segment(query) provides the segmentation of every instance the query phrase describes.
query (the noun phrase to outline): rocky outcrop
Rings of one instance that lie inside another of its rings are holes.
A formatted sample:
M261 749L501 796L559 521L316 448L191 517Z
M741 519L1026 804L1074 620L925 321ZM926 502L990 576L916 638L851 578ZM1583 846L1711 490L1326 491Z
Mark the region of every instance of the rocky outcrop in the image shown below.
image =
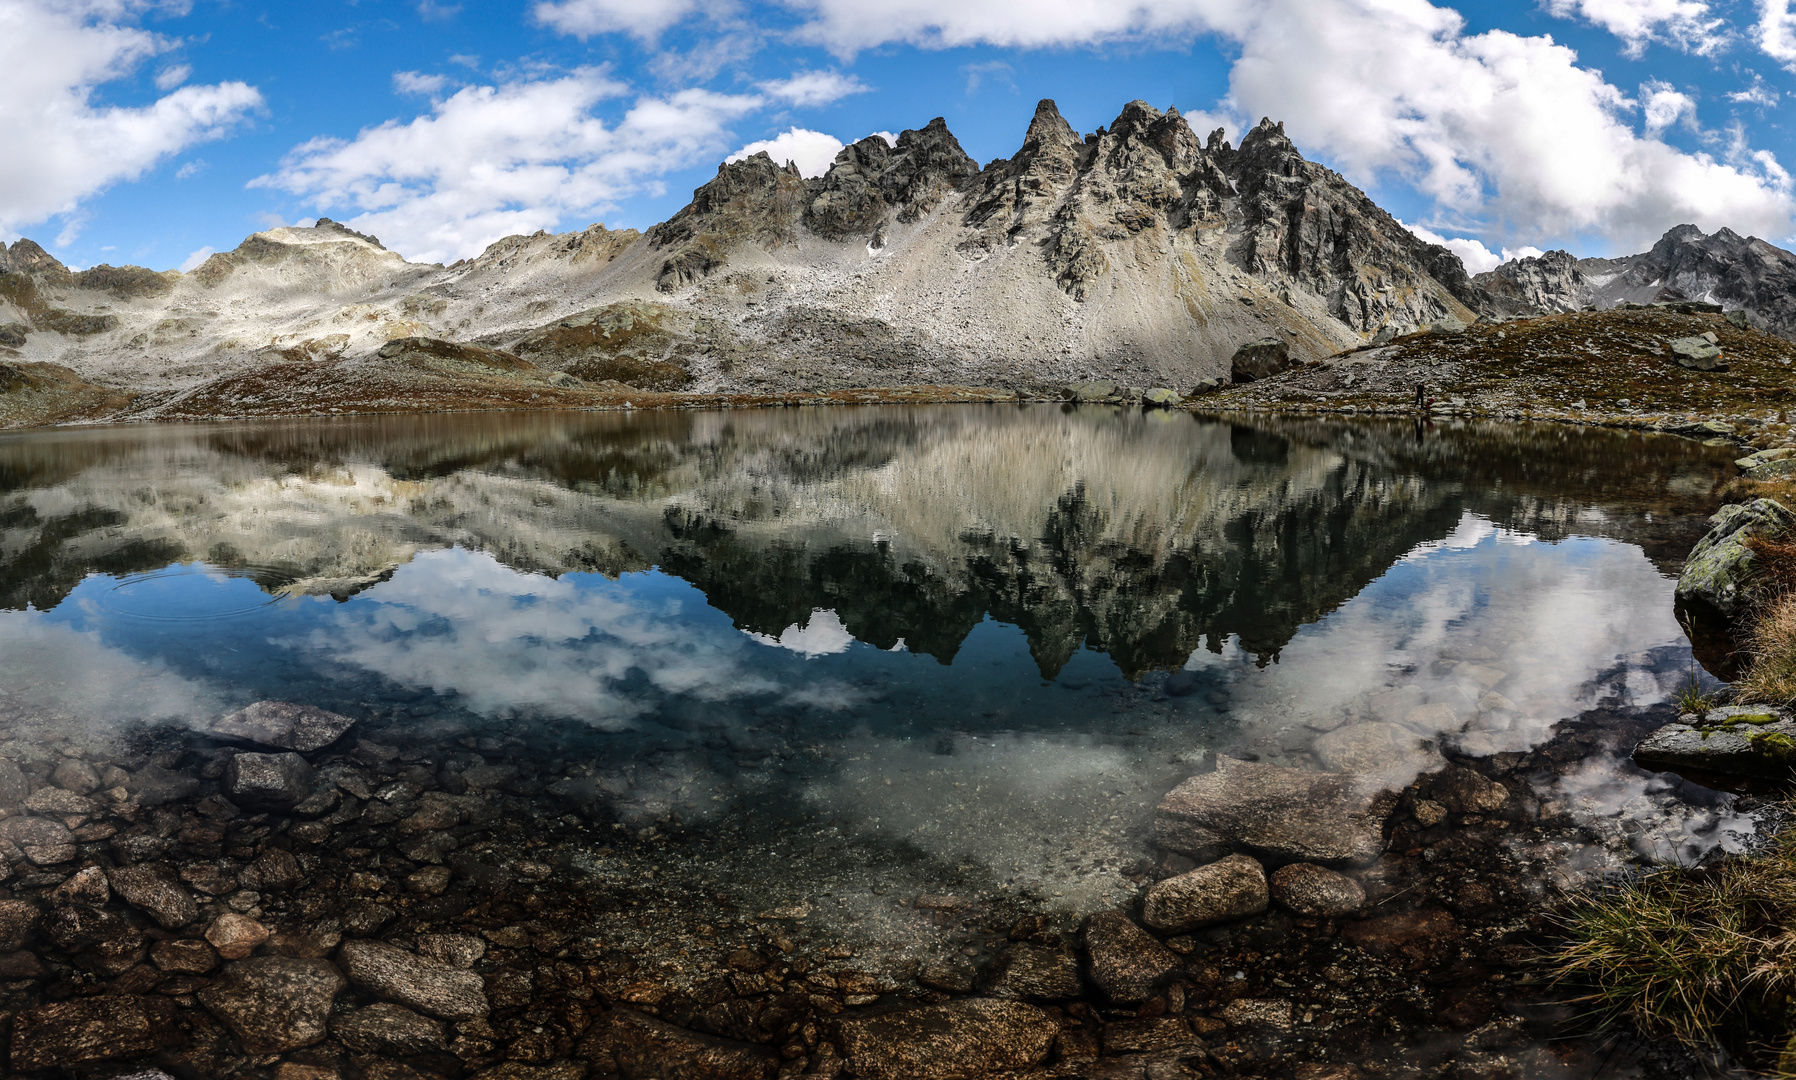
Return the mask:
M843 148L824 177L811 184L803 221L814 233L831 239L866 238L877 247L881 244L880 229L891 219L910 224L934 208L945 194L979 172L978 166L967 156L940 116L920 130L905 130L898 136L896 148L889 145L883 136L874 135Z
M650 229L645 238L658 251L667 251L656 277L656 288L668 293L707 276L724 265L731 251L741 244L775 246L790 242L806 201L806 184L794 165L777 166L764 151L742 160L720 164L716 178L696 190L691 203L665 222Z
M1247 233L1238 244L1240 261L1260 275L1283 275L1326 299L1330 313L1354 329L1369 334L1385 326L1410 327L1431 322L1446 314L1469 316L1482 304L1482 294L1473 286L1459 259L1446 249L1421 240L1332 170L1304 159L1286 135L1282 124L1262 119L1230 158L1229 173L1237 188Z
M1553 250L1540 256L1512 259L1493 270L1475 276L1471 281L1489 297L1483 306L1494 313L1504 315L1527 315L1578 311L1593 300L1590 288L1574 256L1563 250Z

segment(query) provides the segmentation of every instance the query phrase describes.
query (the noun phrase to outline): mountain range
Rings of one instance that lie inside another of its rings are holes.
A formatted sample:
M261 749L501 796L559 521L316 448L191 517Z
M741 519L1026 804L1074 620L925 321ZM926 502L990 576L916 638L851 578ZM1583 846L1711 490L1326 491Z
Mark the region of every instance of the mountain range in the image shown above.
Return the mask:
M1579 260L1555 251L1470 278L1455 253L1421 239L1338 174L1303 157L1278 124L1265 119L1233 146L1219 129L1201 140L1180 113L1132 101L1109 127L1082 136L1043 100L1014 156L978 166L939 118L890 142L877 135L845 147L825 174L811 179L763 154L724 164L679 213L644 232L604 228L509 237L454 265L411 264L373 238L330 220L258 233L187 273L107 266L72 272L28 239L0 249L0 390L83 401L78 409L18 415L136 417L507 404L582 404L645 392L774 393L933 384L1049 395L1078 380L1180 388L1228 374L1232 355L1245 342L1279 337L1295 359L1315 359L1444 319L1465 321L1669 299L1699 299L1745 309L1754 327L1796 338L1796 256L1756 239L1680 225L1640 256Z

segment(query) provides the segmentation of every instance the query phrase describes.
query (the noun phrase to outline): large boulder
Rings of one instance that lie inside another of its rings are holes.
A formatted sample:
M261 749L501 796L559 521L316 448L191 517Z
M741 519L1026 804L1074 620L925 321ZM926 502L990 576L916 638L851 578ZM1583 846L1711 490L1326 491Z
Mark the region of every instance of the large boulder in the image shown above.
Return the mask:
M1305 770L1241 761L1219 754L1216 770L1191 777L1163 798L1155 810L1154 841L1161 847L1202 858L1222 846L1247 846L1284 859L1333 864L1364 864L1375 860L1384 848L1383 825L1396 803L1396 796L1381 777Z
M1289 344L1280 338L1267 337L1247 342L1240 346L1231 359L1231 379L1237 383L1246 383L1266 378L1284 371L1290 366L1289 355Z
M1699 336L1677 338L1668 343L1669 350L1676 363L1687 369L1703 371L1713 371L1721 368L1721 351L1714 339L1715 335L1711 333Z
M1044 1062L1060 1029L1058 1021L1040 1009L1017 1001L974 998L944 1004L911 1008L872 1017L859 1017L842 1021L840 1028L844 1054L851 1072L862 1080L969 1080L999 1072L1027 1069Z
M1695 774L1699 776L1787 778L1796 766L1796 719L1787 710L1754 706L1730 706L1715 709L1703 715L1685 714L1678 722L1657 729L1636 747L1632 759L1644 769Z
M1757 558L1745 542L1750 538L1777 538L1796 526L1796 515L1774 500L1760 498L1747 503L1727 505L1710 518L1711 529L1691 550L1675 590L1678 606L1731 621L1741 615L1754 599Z

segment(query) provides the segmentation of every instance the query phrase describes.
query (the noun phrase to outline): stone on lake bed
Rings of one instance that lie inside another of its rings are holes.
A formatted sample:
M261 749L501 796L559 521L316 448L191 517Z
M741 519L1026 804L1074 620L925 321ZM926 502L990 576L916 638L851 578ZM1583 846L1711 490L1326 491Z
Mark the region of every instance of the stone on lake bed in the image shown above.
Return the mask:
M298 804L311 794L311 768L304 758L293 752L277 754L245 753L233 755L225 767L225 796L238 805L253 810L286 810Z
M878 1016L843 1020L840 1026L844 1056L853 1075L868 1080L968 1080L1003 1071L1028 1069L1045 1061L1061 1025L1044 1011L1020 1002L975 997L944 1004L909 1008Z
M1723 776L1787 777L1796 766L1796 719L1783 709L1753 706L1730 706L1712 710L1700 718L1689 713L1677 723L1658 728L1636 747L1632 759L1643 768L1656 771L1688 771Z
M40 866L54 865L73 859L77 852L73 835L60 823L45 818L16 817L0 820L0 840L6 840L17 846L31 863Z
M336 741L356 723L352 718L312 706L266 700L254 703L212 722L206 729L209 734L228 739L240 740L279 749L310 753Z
M595 1066L600 1075L614 1075L626 1080L660 1080L677 1077L698 1080L772 1080L779 1070L781 1056L767 1047L687 1030L632 1010L616 1008L597 1017L581 1039L576 1051L579 1057Z
M331 1033L353 1051L404 1057L448 1049L443 1024L398 1005L380 1002L334 1017L330 1025Z
M1318 737L1312 745L1313 754L1330 770L1354 773L1406 774L1396 778L1402 783L1434 767L1440 760L1419 735L1400 725L1378 722L1345 725Z
M1143 922L1156 930L1175 932L1193 929L1212 923L1264 912L1269 902L1268 884L1262 865L1248 856L1234 855L1158 883L1148 891L1143 907Z
M177 929L194 921L198 916L197 904L181 885L174 871L165 864L145 863L113 869L108 875L111 889L128 903L151 915L165 929Z
M198 992L200 1002L235 1032L247 1051L257 1054L277 1053L313 1044L324 1038L334 1000L347 984L338 969L327 961L266 955L230 964L212 984Z
M218 952L220 956L228 960L242 959L248 956L259 946L268 940L270 932L263 924L247 916L233 912L227 912L216 918L206 930L205 938Z
M999 958L987 989L995 996L1051 1000L1077 997L1082 989L1077 960L1064 948L1019 941L1007 947Z
M1376 859L1384 847L1383 824L1397 802L1385 779L1375 776L1305 770L1242 761L1218 754L1216 770L1190 777L1162 799L1155 810L1154 842L1162 847L1201 858L1226 845L1248 846L1284 859L1336 864L1366 864Z
M1181 959L1119 911L1095 914L1087 921L1084 931L1084 943L1089 959L1090 978L1113 1003L1130 1004L1144 1001L1158 991L1160 983L1181 967Z
M99 996L57 1002L21 1012L12 1020L11 1063L13 1070L28 1071L78 1065L87 1062L143 1056L177 1044L185 1037L173 1001L161 996Z
M445 1020L460 1021L486 1016L489 1008L483 979L479 975L412 954L397 947L379 942L358 940L345 943L339 951L339 958L351 982L370 993Z
M1344 874L1311 863L1294 863L1281 868L1271 875L1269 882L1272 899L1300 915L1312 917L1331 918L1349 914L1360 909L1365 904L1365 892L1360 884Z

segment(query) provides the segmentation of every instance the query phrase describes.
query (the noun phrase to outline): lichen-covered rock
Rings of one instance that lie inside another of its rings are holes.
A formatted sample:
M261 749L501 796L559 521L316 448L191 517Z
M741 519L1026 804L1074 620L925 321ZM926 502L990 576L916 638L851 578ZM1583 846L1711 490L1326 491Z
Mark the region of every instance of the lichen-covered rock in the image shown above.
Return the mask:
M1156 930L1175 932L1190 930L1213 923L1266 911L1269 901L1268 883L1261 863L1247 856L1235 855L1157 883L1148 891L1143 907L1143 922Z
M1721 367L1721 350L1717 344L1702 337L1681 337L1668 342L1669 351L1678 365L1688 369L1702 371L1713 371Z
M1377 858L1384 846L1383 825L1396 803L1396 796L1381 777L1294 769L1218 756L1216 770L1191 777L1163 798L1155 810L1154 839L1159 846L1200 857L1222 846L1246 845L1282 858L1336 864L1363 864Z
M866 1080L967 1080L1009 1070L1027 1069L1045 1060L1061 1025L1044 1011L1021 1002L974 998L939 1005L916 1007L878 1016L845 1020L841 1025L843 1053L853 1074Z
M1744 504L1727 505L1709 519L1713 528L1692 548L1676 586L1676 598L1680 605L1697 608L1730 621L1739 616L1753 598L1757 559L1745 542L1750 537L1777 538L1796 526L1796 515L1774 500L1760 498Z
M1777 447L1757 451L1736 460L1735 465L1743 472L1748 472L1756 467L1796 457L1796 448L1786 447Z
M1680 721L1657 729L1637 746L1632 757L1637 764L1650 770L1688 772L1718 776L1748 776L1784 778L1796 768L1796 719L1786 710L1757 706L1730 706L1715 709L1699 717L1688 713Z

